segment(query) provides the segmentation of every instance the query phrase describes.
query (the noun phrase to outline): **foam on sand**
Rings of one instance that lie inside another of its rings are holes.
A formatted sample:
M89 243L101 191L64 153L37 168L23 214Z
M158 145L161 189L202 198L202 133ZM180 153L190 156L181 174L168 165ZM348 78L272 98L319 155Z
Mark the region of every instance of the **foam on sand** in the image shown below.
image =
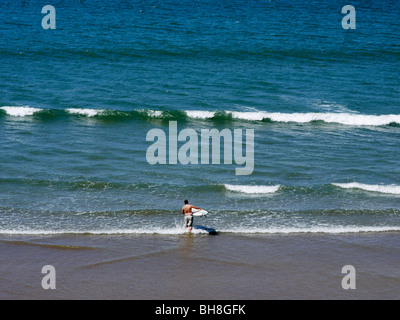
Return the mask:
M283 227L259 228L248 228L240 227L236 228L218 229L218 233L249 234L336 234L382 232L400 232L400 226L321 226L299 227ZM0 230L0 234L7 235L66 235L70 234L75 235L132 235L136 234L141 235L153 235L157 234L162 235L182 235L189 232L183 228L144 228L142 229L129 229L87 230L39 230L35 229L31 230ZM208 231L194 228L191 233L203 235L208 233Z
M396 232L400 231L400 227L398 226L390 227L392 226L329 226L325 227L321 226L313 226L309 227L289 227L255 228L241 228L223 229L219 231L224 233L249 234L303 234L307 233L316 234L320 233L325 234L334 234L357 233L380 232Z
M185 234L189 232L188 230L180 227L174 227L170 228L149 228L127 229L108 229L100 230L102 229L79 230L57 230L35 229L27 229L23 230L15 229L0 230L0 234L9 235L63 235L67 234L76 235L124 235L137 234L150 235L154 234L167 235L178 235ZM194 228L191 232L193 234L208 234L208 231Z

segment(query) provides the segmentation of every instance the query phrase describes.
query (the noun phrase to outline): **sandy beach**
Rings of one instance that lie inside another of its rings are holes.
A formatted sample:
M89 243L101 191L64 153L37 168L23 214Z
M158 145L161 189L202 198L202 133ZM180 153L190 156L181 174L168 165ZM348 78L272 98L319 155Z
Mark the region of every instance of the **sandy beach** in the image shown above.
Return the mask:
M399 248L394 244L400 241L400 233L330 235L239 235L221 234L217 236L201 235L101 235L1 236L0 299L97 299L170 300L239 299L243 300L284 299L400 299L400 273L398 266ZM53 265L56 271L56 290L44 290L41 285L42 277L41 270L44 265ZM341 272L344 265L353 265L356 270L356 290L344 290L341 284L344 276Z

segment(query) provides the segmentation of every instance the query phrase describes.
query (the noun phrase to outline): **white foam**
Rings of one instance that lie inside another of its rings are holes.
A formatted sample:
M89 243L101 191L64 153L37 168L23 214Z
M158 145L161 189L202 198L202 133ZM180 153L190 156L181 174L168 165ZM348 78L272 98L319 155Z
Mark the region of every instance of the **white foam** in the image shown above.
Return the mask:
M231 114L233 118L251 121L261 121L264 119L269 119L275 122L280 122L287 123L291 122L296 123L308 123L314 121L322 121L328 123L334 123L355 126L382 126L394 123L400 124L400 115L365 115L353 113L332 113L334 112L326 113L280 113L258 112L248 112L226 111L225 114ZM209 119L215 116L216 112L206 111L185 111L188 117L200 119Z
M400 123L400 115L365 115L346 113L266 113L262 112L258 113L253 113L233 112L232 114L234 118L249 120L262 120L267 118L273 121L286 123L290 122L299 123L308 123L314 121L322 121L328 123L333 123L356 126L381 126L393 123Z
M162 111L154 110L148 110L147 112L149 116L154 117L161 117L162 115Z
M319 226L313 226L309 227L282 227L260 228L244 228L218 229L216 230L221 233L246 234L330 234L362 233L377 232L400 232L400 226L329 226L325 227ZM188 231L182 228L167 228L165 229L120 229L98 230L17 230L0 230L0 234L7 235L62 235L66 234L79 235L157 235L182 235L188 233ZM208 234L208 232L204 230L193 229L192 234Z
M346 189L359 189L367 191L383 193L388 194L393 194L400 195L400 186L394 185L373 185L363 184L355 182L351 183L333 183L333 185Z
M215 116L215 112L209 111L186 111L187 116L191 118L200 119L207 119L212 118Z
M162 118L163 114L163 112L158 110L144 109L137 109L136 111L140 113L142 113L148 116L148 117L157 118Z
M237 192L249 194L267 194L274 193L278 191L280 187L279 185L275 186L264 186L244 185L234 185L226 184L224 185L227 190Z
M360 226L342 226L322 227L317 226L313 227L302 228L296 227L288 227L266 228L249 228L227 229L223 229L218 231L220 232L242 234L299 234L310 233L314 234L316 233L333 234L356 233L379 232L396 232L400 231L400 226L388 227L390 226L378 226L374 227Z
M4 110L7 114L7 115L12 116L19 117L32 116L34 113L42 111L43 109L34 108L27 106L20 107L12 106L2 106L4 107L0 107L0 109Z
M172 235L178 235L188 233L188 230L183 228L164 228L154 229L148 228L150 229L124 229L92 230L32 230L20 230L16 229L12 230L0 230L0 234L11 235L61 235L65 234L82 235L119 235L142 234L149 234ZM196 234L208 234L206 230L192 229L191 233Z
M81 115L89 117L93 117L104 112L106 110L94 109L82 109L73 108L69 109L66 109L67 112L71 114L74 114Z

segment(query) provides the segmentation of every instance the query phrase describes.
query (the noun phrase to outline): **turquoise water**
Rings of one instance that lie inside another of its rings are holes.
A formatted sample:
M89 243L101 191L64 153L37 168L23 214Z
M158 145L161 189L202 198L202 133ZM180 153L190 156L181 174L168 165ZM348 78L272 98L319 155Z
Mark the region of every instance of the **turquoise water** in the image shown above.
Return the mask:
M400 231L400 48L399 43L400 27L399 4L395 1L352 1L357 13L357 29L344 31L341 26L343 1L210 1L72 1L55 1L57 29L44 31L41 26L43 1L0 2L0 55L1 59L0 76L0 232L5 234L28 233L183 233L180 209L184 199L209 211L209 218L197 218L196 223L213 227L222 232L258 233ZM177 121L179 129L254 129L254 170L251 175L239 176L235 174L236 164L182 164L150 165L145 156L151 142L146 141L146 134L155 127L167 132L171 121Z

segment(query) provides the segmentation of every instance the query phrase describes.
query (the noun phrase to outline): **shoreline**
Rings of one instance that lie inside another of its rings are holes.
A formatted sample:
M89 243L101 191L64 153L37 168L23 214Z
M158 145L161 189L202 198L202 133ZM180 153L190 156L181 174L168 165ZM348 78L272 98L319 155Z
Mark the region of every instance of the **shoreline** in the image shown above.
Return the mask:
M396 232L358 234L292 234L288 235L276 234L265 235L221 234L215 237L204 234L158 235L12 235L1 235L0 299L73 299L186 300L216 300L323 299L400 299L400 273L398 269L399 248L395 245L400 239L400 233ZM56 290L44 290L41 286L42 277L41 270L44 265L53 265L56 271ZM356 290L344 290L341 285L344 276L341 272L344 265L354 265L356 272Z

